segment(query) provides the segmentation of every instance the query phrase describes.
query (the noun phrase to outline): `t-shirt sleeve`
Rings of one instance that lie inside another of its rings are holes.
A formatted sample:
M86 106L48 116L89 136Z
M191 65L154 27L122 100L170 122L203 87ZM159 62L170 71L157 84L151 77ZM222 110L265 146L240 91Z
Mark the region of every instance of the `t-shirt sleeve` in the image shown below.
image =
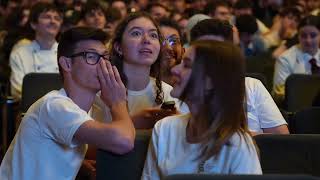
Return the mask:
M47 101L41 109L40 116L40 120L42 128L42 134L61 144L72 147L75 147L79 144L73 140L73 137L78 128L85 122L92 119L87 113L71 101L71 100L63 98L54 98Z
M243 135L241 138L237 135L238 136L237 141L234 145L233 151L232 155L233 155L231 167L231 174L262 174L262 171L260 163L256 149L251 138L248 134L246 137L246 142Z
M255 92L256 96L255 99L256 105L256 109L261 128L270 128L282 125L287 124L280 111L273 99L267 90L264 86L259 80L255 84Z

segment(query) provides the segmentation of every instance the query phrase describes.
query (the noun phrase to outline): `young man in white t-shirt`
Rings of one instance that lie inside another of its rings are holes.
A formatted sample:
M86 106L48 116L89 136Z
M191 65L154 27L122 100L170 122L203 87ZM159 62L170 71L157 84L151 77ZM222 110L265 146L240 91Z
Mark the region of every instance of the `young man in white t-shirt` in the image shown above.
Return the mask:
M117 70L107 59L107 52L104 45L107 38L103 31L91 28L79 27L67 31L62 35L58 48L58 60L59 68L63 81L63 88L58 91L52 91L40 99L30 107L22 121L17 133L6 154L0 167L0 180L41 179L75 179L77 173L84 158L87 148L86 144L91 144L108 151L118 154L122 154L126 153L132 149L134 145L135 130L131 120L128 114L126 103L126 90ZM88 114L88 112L98 91L101 91L101 98L104 103L110 107L113 121L107 124L94 121Z

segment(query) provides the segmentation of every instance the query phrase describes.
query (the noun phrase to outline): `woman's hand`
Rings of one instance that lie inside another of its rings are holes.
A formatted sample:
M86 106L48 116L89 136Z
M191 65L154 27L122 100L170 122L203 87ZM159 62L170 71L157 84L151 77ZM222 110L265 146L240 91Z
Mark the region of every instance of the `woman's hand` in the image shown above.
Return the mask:
M180 113L175 109L171 110L172 109L151 108L147 108L131 116L131 118L133 121L134 125L136 129L149 129L153 128L154 124L159 120L165 118L165 117L175 115Z

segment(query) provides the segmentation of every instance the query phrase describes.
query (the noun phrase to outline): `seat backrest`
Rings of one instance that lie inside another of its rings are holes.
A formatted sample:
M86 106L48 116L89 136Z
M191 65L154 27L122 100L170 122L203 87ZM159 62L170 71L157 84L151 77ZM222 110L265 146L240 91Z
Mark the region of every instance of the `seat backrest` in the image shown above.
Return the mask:
M300 134L320 134L320 107L311 107L303 110L299 111L293 115L290 119L289 127L291 133Z
M307 174L315 176L320 176L320 135L300 134L283 135L265 134L254 136L260 152L260 160L262 169L264 174Z
M22 89L21 110L22 112L26 112L31 105L37 100L44 95L52 90L57 90L61 88L63 83L62 82L59 74L57 73L30 73L26 75L25 75L23 79Z
M293 74L287 78L287 79L285 83L285 100L286 110L291 112L295 112L311 106L315 97L320 90L320 76L318 75Z
M97 180L104 180L108 179L117 180L140 180L146 157L149 143L151 135L151 130L137 130L136 133L135 145L133 150L127 154L123 155L118 155L102 150L98 150L97 153L96 165L97 167Z
M281 175L277 174L261 175L218 175L200 174L179 174L175 175L171 175L166 177L165 180L319 180L320 178L304 175Z

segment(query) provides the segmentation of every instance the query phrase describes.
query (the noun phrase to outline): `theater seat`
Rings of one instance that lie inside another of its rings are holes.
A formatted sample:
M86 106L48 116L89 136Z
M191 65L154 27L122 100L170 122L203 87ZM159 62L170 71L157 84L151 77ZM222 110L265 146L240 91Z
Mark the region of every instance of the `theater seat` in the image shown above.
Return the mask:
M290 112L296 112L312 106L312 104L316 96L320 91L320 76L318 75L293 74L287 78L287 79L285 83L285 102L286 110Z
M319 178L313 177L314 176L300 175L280 175L276 174L272 175L214 175L196 174L182 174L178 175L174 175L168 176L163 180L319 180Z
M299 111L293 115L290 119L289 128L290 128L290 132L296 134L320 134L320 107L312 107Z
M254 137L260 151L261 162L261 166L264 174L306 174L316 176L320 176L320 135L303 134L280 135L264 134L262 135L258 135Z
M118 155L102 150L98 150L97 153L96 165L97 167L97 180L140 180L142 172L144 165L144 163L148 149L149 141L151 137L151 130L137 130L136 133L135 145L133 151L132 151L125 155Z
M62 84L63 84L58 73L30 73L26 75L25 75L23 79L22 89L21 110L24 114L32 104L41 97L52 90L57 90L61 88L62 88Z

